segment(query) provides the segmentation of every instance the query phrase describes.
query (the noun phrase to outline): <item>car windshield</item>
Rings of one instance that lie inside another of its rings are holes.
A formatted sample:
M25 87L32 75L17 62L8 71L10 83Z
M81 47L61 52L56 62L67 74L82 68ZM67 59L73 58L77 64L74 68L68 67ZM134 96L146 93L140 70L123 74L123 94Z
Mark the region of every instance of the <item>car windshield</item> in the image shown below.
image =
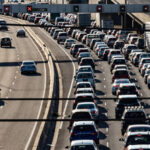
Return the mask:
M150 63L150 59L146 59L142 61L144 62L142 63Z
M150 127L133 127L128 130L131 132L150 132Z
M34 65L34 62L23 62L23 65Z
M120 51L112 51L111 54L120 54Z
M126 112L125 118L145 118L145 116L144 112L128 112L127 114Z
M67 40L67 42L75 43L74 42L76 41L72 40Z
M93 60L91 59L84 59L83 62L84 64L88 64L93 63Z
M129 87L126 87L120 88L120 92L123 94L132 94L136 92L136 88L133 86Z
M128 48L129 50L136 49L138 48L135 46L128 46Z
M94 104L81 104L79 105L78 105L77 109L94 109L94 107L95 109Z
M94 125L78 125L80 126L75 126L73 130L75 132L84 132L95 131L94 127L92 126Z
M115 84L116 82L118 84L123 83L130 83L130 81L128 80L116 80Z
M114 60L115 64L125 64L125 60L123 59L118 59Z
M84 54L80 54L81 57L91 57L90 53L86 53Z
M77 88L87 88L91 87L90 84L86 84L82 83L83 84L79 84L78 83Z
M94 146L92 145L75 145L77 146L73 146L72 145L71 150L95 150Z
M79 68L79 72L92 72L90 68L81 68L80 70Z
M129 137L127 141L127 145L133 145L146 144L150 144L150 135L142 135L138 134L140 135L135 135L129 136Z
M84 48L84 45L75 45L75 48Z
M138 104L138 103L137 99L131 98L123 98L125 99L120 99L119 102L119 104Z
M128 75L128 72L126 71L116 71L115 74L115 75L119 76L117 75Z
M78 112L80 113L76 113L72 115L72 119L91 119L91 117L89 113L85 112Z
M93 78L91 73L86 73L82 74L83 73L79 74L77 78L79 79L84 78Z
M93 91L91 90L80 90L82 91L77 91L77 94L84 93L93 93Z

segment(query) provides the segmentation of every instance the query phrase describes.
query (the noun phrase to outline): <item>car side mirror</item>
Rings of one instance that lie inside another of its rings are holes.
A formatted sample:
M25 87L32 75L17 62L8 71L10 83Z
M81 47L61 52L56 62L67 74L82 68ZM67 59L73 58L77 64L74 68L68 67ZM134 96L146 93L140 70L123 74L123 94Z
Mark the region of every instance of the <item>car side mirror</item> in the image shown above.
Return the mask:
M121 141L121 142L125 140L122 138L120 138L119 141Z

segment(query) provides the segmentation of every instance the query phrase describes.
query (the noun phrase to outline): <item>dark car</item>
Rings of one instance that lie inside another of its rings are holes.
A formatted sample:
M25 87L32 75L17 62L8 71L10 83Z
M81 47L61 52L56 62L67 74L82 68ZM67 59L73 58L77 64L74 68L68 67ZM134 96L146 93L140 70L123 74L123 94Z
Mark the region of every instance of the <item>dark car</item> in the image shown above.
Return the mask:
M96 42L100 42L103 41L99 38L95 38L91 40L90 44L90 48L93 50L94 45Z
M96 144L99 144L99 132L94 122L92 121L77 121L79 122L74 122L73 126L71 130L70 137L70 141L79 140L84 140L82 139L89 140L94 140Z
M117 97L119 95L123 95L134 94L138 96L139 96L139 92L138 89L137 89L135 84L133 83L126 83L128 84L122 83L124 84L121 83L118 88L117 93L116 91Z
M147 124L148 122L148 117L147 117L143 108L138 108L137 110L137 107L131 108L127 107L129 108L125 109L122 117L123 121L122 120L121 132L123 136L125 132L129 125L138 124Z
M90 65L93 69L94 71L95 69L95 65L94 61L92 57L86 57L82 58L79 64L81 66L85 65L83 66L87 65Z
M115 79L129 79L130 81L130 77L127 69L118 69L114 71L113 74L112 79L112 83L113 83Z
M144 39L142 38L138 38L138 39L135 43L136 46L141 49L144 49Z
M120 119L121 118L123 113L125 109L125 107L132 106L140 106L141 105L139 100L138 99L136 95L120 95L117 100L115 109L115 113L116 119Z
M118 58L114 59L111 65L110 69L111 73L114 68L115 66L116 65L126 64L126 62L124 58Z
M86 109L82 109L78 110L73 110L72 113L70 122L69 127L70 130L74 122L75 121L80 119L80 120L84 119L82 120L94 120L94 118L93 118L91 113L90 110Z
M20 37L25 37L26 35L24 30L21 29L17 31L17 35L15 36Z
M82 44L72 44L70 50L70 54L74 56L72 57L75 57L79 49L80 48L84 48L86 47Z
M11 43L11 39L8 37L4 37L6 38L2 38L1 41L1 47L12 47Z
M6 24L6 21L2 19L0 19L0 30L8 30L8 28Z

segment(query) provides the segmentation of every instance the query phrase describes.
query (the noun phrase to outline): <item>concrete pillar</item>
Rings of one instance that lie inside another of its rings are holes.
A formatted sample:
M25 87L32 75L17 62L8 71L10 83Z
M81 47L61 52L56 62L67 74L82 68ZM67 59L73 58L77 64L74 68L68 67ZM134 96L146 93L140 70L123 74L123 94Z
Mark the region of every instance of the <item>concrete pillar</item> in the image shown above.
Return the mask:
M100 13L96 13L96 25L99 27L101 27L101 20L108 20L112 19L112 14L106 13L108 14Z

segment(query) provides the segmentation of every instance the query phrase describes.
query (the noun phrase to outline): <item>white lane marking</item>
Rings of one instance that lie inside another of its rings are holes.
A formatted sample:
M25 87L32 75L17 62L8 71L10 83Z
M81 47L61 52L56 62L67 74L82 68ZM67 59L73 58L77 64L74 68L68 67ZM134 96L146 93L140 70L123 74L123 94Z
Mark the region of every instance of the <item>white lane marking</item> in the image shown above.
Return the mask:
M107 142L107 147L109 147L109 142Z
M106 73L104 72L103 72L104 74Z
M28 140L25 146L24 150L28 150L30 144L34 133L38 122L35 122L35 123L32 130ZM46 64L44 63L44 68L45 76L44 85L43 96L42 97L44 98L46 91L46 84L47 80L46 75ZM28 36L31 40L33 44L34 46L35 44L35 47L41 56L42 60L44 61L44 58L41 53L37 46L33 41L30 36ZM41 112L43 104L43 100L42 99L40 106L39 111L36 118L39 119Z
M12 92L12 89L9 89L9 92Z
M143 96L142 92L141 95L142 96Z
M105 77L104 80L106 80Z
M58 45L58 48L59 46L68 57L70 59L73 66L73 74L71 83L69 91L67 97L68 98L70 97L73 86L74 78L73 78L75 74L75 69L76 71L75 66L75 65L71 57L65 50L65 49L58 44L57 43L51 36L42 31L47 37L51 39L54 43ZM62 115L62 119L64 119L67 108L69 101L70 100L67 100L65 104L64 110ZM64 122L61 122L59 130L60 129L62 129L63 123Z
M105 104L104 102L105 106L107 105L106 101Z
M106 85L104 85L104 88L106 88Z
M16 82L12 82L12 85L16 84L14 83Z
M20 60L19 56L17 59Z
M15 72L18 73L18 71Z
M109 129L107 128L106 128L106 129L107 134Z
M18 76L13 77L16 79L17 77Z

